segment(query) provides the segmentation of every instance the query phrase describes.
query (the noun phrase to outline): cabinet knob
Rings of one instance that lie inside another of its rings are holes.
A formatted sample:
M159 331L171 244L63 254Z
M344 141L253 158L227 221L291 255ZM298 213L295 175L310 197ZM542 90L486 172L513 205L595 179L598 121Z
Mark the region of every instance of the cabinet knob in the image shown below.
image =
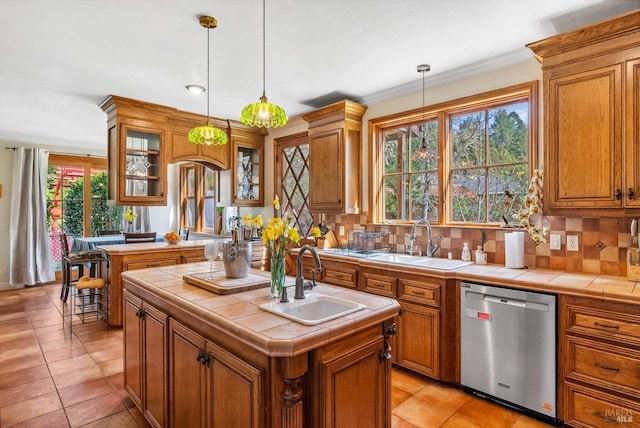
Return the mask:
M629 188L627 194L627 196L629 200L633 200L635 196L635 192L634 192L633 188Z
M621 189L616 189L615 192L615 199L617 200L621 200L622 198L622 193Z
M382 352L382 350L379 354L379 359L380 363L383 363L388 360L392 358L391 353L387 352Z

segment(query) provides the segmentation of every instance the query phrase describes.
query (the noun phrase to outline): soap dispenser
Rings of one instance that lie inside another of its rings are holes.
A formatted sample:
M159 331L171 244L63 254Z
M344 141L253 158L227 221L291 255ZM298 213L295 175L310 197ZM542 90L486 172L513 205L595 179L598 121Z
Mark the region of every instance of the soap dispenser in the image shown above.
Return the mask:
M471 257L470 250L468 246L468 243L464 242L466 243L463 243L463 246L461 258L462 261L469 262L471 261Z

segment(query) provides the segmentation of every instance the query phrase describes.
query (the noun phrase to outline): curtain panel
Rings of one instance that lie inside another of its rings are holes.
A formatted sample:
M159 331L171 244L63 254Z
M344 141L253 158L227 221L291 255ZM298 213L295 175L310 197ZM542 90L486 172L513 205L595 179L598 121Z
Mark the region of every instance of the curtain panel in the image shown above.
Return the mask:
M16 148L14 155L10 224L10 265L9 280L12 287L23 287L29 285L34 285L55 281L55 275L47 221L46 195L48 160L49 151L37 148L30 149Z

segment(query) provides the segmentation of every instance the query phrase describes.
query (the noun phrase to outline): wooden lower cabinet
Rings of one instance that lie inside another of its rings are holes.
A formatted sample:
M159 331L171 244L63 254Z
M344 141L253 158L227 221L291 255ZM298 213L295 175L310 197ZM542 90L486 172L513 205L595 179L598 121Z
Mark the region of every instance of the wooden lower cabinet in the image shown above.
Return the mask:
M400 314L397 318L396 361L398 365L433 378L439 378L440 374L439 341L439 336L440 325L439 321L440 311L436 309L427 308L418 305L401 302L402 309Z
M104 247L110 257L108 268L103 271L108 271L109 289L109 304L108 323L112 326L121 326L123 322L122 305L123 283L121 276L123 272L140 269L161 267L193 262L205 261L204 254L204 245L191 247L184 245L171 246L157 245L160 243L150 243L147 249L144 244L129 244ZM116 249L106 249L111 247Z
M570 382L566 382L564 392L566 399L565 424L575 427L586 428L605 428L615 426L634 428L640 427L640 402L605 393L601 391Z
M189 328L172 319L169 323L169 411L171 427L219 427L232 426L258 428L264 426L263 397L264 374L262 370L251 365L206 339Z
M565 424L576 427L607 427L611 426L640 427L640 318L636 305L619 302L604 301L585 297L560 296L559 315L559 386L561 391L559 407Z
M380 326L359 333L356 342L351 339L323 347L313 352L311 366L319 368L316 373L310 375L313 392L303 399L319 401L314 407L314 411L308 414L304 426L315 426L327 428L346 427L366 427L377 428L390 427L390 405L385 398L385 390L390 387L390 360L385 358L387 345ZM363 345L360 339L366 339ZM321 413L318 409L325 409Z
M124 388L152 426L161 427L166 426L167 416L166 400L167 370L166 349L167 327L168 315L125 291L124 296Z

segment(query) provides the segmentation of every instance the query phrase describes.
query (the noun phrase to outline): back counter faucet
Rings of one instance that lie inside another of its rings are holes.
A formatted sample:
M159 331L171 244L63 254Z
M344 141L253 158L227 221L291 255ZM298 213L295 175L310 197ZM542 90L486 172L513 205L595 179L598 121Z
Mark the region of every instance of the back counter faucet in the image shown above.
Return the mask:
M416 232L417 226L421 223L425 224L427 231L427 240L426 257L433 257L435 252L438 250L439 246L440 245L432 244L432 229L430 223L425 219L423 218L416 221L413 226L412 231L410 235L412 242L412 246L414 241L416 238Z

